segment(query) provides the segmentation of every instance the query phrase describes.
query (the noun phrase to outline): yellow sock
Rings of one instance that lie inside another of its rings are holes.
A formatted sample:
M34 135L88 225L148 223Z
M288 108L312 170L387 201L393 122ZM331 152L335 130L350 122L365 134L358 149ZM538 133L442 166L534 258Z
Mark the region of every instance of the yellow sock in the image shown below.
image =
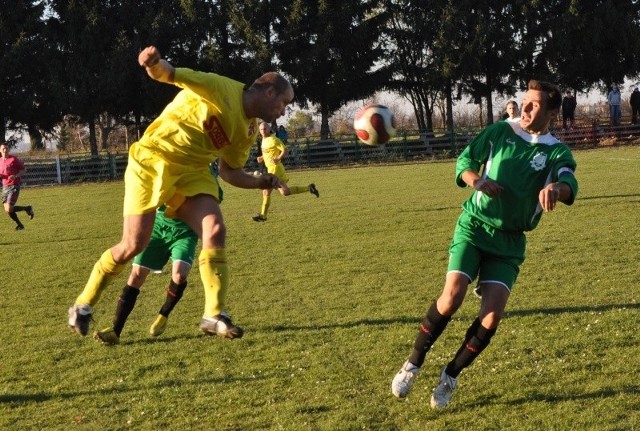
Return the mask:
M267 213L270 205L271 196L269 195L263 195L263 200L261 210L261 215L266 218Z
M302 193L309 192L309 186L289 186L290 194L298 194Z
M204 317L212 317L221 313L224 308L224 302L229 283L229 273L225 251L224 249L202 249L199 258L199 268L204 288L205 298L205 302Z
M76 300L75 304L86 304L93 306L97 303L103 290L109 285L112 280L124 270L126 263L118 264L114 260L110 249L103 253L94 266L90 276L83 291Z

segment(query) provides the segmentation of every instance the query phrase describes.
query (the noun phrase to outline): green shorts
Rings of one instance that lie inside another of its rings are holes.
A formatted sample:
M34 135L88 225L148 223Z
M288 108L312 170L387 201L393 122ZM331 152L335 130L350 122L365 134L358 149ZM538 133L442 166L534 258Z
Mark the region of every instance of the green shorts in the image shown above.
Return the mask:
M155 272L160 272L167 263L170 258L173 262L180 261L184 262L191 266L193 263L198 240L198 236L191 229L171 226L164 224L155 223L150 241L146 248L134 258L133 264L143 267Z
M467 276L470 282L478 278L478 286L475 293L480 294L479 288L482 283L496 283L504 285L510 292L517 278L520 266L524 260L526 245L526 238L523 232L509 232L496 229L463 211L457 222L449 251L449 258L448 271L460 272Z

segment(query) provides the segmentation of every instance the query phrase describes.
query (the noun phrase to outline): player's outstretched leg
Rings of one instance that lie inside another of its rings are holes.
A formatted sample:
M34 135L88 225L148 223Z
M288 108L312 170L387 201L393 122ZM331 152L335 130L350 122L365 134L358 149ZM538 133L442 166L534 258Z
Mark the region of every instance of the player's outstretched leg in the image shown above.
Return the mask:
M230 317L224 310L225 299L229 283L229 270L224 249L206 249L202 248L199 258L199 263L200 273L205 291L205 310L199 327L206 335L216 335L221 337L233 339L243 337L244 331L242 328L234 325Z

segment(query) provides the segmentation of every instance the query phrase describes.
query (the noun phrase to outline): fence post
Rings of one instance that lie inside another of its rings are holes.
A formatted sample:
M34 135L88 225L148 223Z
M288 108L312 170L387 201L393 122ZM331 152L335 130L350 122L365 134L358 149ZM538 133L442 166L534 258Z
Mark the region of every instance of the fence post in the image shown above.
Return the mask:
M307 167L310 167L311 165L310 142L308 136L305 141L307 157Z
M71 161L69 157L67 157L65 161L65 174L63 180L63 181L68 182L70 182L71 174Z
M408 144L406 131L404 132L403 133L403 157L405 161L408 160L409 156Z
M450 145L453 157L454 155L454 158L457 154L457 145L455 133L454 129L452 127L450 135Z
M57 154L55 159L56 161L56 176L58 184L62 184L61 165L60 160L60 156L58 155Z
M110 169L110 177L112 180L116 178L117 171L116 168L115 158L112 153L108 153L108 157Z

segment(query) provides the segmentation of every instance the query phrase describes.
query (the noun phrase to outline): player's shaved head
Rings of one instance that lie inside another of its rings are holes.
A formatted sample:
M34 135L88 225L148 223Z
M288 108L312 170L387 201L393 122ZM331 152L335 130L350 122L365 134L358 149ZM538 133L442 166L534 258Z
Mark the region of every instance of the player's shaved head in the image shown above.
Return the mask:
M275 72L267 72L258 78L254 81L250 88L262 90L272 87L276 90L276 94L281 94L285 92L289 91L293 92L293 89L289 81L283 76L279 73Z

